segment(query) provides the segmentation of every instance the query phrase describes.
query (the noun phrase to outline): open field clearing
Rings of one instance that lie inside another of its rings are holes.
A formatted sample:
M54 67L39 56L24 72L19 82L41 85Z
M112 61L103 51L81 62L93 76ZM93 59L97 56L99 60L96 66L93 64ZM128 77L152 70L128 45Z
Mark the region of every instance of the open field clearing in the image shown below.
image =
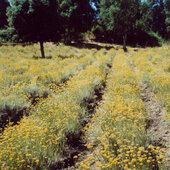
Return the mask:
M4 51L8 49L8 47L2 48L2 52L1 50L2 55L0 65L0 86L1 90L0 91L1 95L0 110L3 117L5 116L7 119L9 118L15 121L16 116L18 113L20 117L23 111L27 109L36 102L35 99L43 97L47 97L51 92L50 91L53 85L58 85L64 82L69 79L69 77L74 75L83 69L89 64L92 63L99 54L95 55L96 50L82 50L81 56L80 53L73 55L70 51L69 55L69 48L63 47L63 54L61 51L61 55L54 56L53 60L47 59L43 60L39 60L29 57L22 58L23 56L19 53L15 55L19 57L12 57L8 58L8 57ZM26 53L32 47L26 47ZM6 119L5 118L0 123L5 124ZM65 50L68 51L67 55L65 58ZM20 48L22 49L24 47L17 47L17 49ZM62 54L64 59L60 58ZM35 49L34 45L32 48ZM14 99L18 98L18 100ZM90 56L93 55L93 57Z
M132 51L128 54L124 54L119 51L117 56L115 57L111 71L107 81L107 87L101 105L97 108L92 120L84 129L89 148L93 148L93 152L88 155L85 160L78 162L78 167L84 169L100 167L102 169L167 169L168 165L165 168L169 158L169 141L170 137L169 130L169 112L168 108L169 104L167 99L169 83L169 73L167 69L168 61L168 49L158 49L153 52L147 50L143 50L136 53ZM143 96L141 89L144 84L148 85L153 94L150 98L147 93ZM160 66L154 65L149 65L149 61L152 56L158 60ZM158 112L162 112L164 109L164 115L153 115ZM164 76L163 81L159 80L160 76ZM147 101L152 101L148 107ZM161 101L164 101L164 106L161 106ZM154 72L157 69L163 72ZM159 92L154 92L157 87ZM159 101L155 103L155 98ZM160 53L164 50L163 54ZM154 83L154 86L150 83ZM160 111L154 110L159 109ZM141 98L146 97L145 99Z
M126 53L121 49L117 50L113 48L109 49L101 48L100 50L94 49L79 49L74 47L61 45L57 46L49 42L45 46L47 59L40 59L39 48L37 44L23 47L18 45L14 47L10 46L0 46L0 131L0 169L4 170L9 169L80 169L84 170L89 169L113 169L117 170L122 169L137 169L141 170L160 169L168 169L170 154L169 145L170 133L169 93L170 75L170 46L165 46L156 48L152 48L139 49L135 51L130 47Z

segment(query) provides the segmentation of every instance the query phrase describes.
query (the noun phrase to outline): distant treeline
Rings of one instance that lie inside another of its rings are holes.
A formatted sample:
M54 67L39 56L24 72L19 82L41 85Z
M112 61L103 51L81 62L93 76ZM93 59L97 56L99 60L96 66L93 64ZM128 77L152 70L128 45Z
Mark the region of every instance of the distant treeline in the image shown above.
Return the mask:
M144 46L153 45L158 45L160 39L166 40L170 39L170 0L97 0L11 0L10 3L6 0L0 0L0 41L29 42L41 42L42 46L44 41L59 41L63 40L65 43L69 43L73 40L81 40L84 35L91 34L94 39L101 41L119 43L123 43L125 50L126 48L126 43L133 45L140 45Z

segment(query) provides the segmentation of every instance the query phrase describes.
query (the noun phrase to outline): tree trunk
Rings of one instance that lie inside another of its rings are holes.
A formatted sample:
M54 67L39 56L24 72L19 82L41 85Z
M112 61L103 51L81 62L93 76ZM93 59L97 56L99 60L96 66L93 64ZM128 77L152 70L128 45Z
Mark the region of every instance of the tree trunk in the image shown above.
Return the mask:
M123 48L125 52L127 51L126 44L127 38L127 34L126 32L123 36Z
M44 48L43 43L43 41L40 41L40 46L41 54L42 58L45 58Z
M70 45L71 43L71 37L70 33L70 31L71 33L70 28L68 28L67 40L66 45Z

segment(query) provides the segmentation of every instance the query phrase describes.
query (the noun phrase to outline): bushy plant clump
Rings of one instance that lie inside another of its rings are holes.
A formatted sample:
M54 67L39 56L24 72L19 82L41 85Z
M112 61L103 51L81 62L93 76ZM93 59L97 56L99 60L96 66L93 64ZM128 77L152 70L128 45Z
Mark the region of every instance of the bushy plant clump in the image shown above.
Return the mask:
M35 103L37 98L46 98L51 92L51 88L52 84L56 86L68 80L70 76L77 74L82 70L88 65L95 61L98 54L95 55L96 50L82 50L77 56L75 49L71 52L71 47L60 47L60 52L62 55L62 49L64 52L67 48L68 54L75 54L70 58L66 58L62 59L56 55L54 58L50 59L39 60L31 57L27 57L21 58L24 53L32 49L36 50L36 44L35 47L29 46L24 48L17 45L18 52L13 53L18 57L7 56L6 47L1 47L2 58L0 58L0 92L1 96L0 103L0 112L2 116L6 115L7 122L8 118L13 120L22 115L31 105ZM51 44L47 44L46 47L52 46ZM92 58L91 54L94 54ZM13 49L13 47L10 48ZM4 124L4 122L1 123Z
M66 136L71 133L76 133L81 125L80 123L80 119L85 113L84 108L81 107L81 103L84 98L87 98L93 95L95 87L100 85L105 80L105 76L107 71L107 64L111 62L114 53L112 50L110 53L103 55L104 49L103 49L98 53L102 54L96 56L96 61L91 65L89 64L86 69L83 70L78 74L72 77L67 83L65 87L53 89L56 93L50 94L46 100L40 100L37 106L32 106L29 117L25 117L16 125L11 127L7 127L1 137L0 150L0 165L2 169L11 168L34 168L38 167L43 168L48 167L52 163L56 162L61 156L67 140Z
M133 61L133 62L139 70L139 75L144 83L148 84L154 93L155 96L158 100L162 106L166 108L168 114L169 116L170 108L169 94L170 74L169 76L170 69L169 60L170 62L169 56L170 48L167 46L165 46L161 48L156 48L145 51L146 50L140 50L139 53L132 55Z
M89 154L86 159L79 163L78 164L79 168L82 169L98 168L107 169L140 169L165 168L164 165L165 158L164 157L164 149L153 145L149 144L149 140L146 131L146 121L147 115L145 111L145 106L140 94L139 86L139 82L140 78L138 74L134 72L132 67L130 66L132 59L128 57L119 50L119 54L115 56L112 69L108 77L107 84L107 88L105 93L103 96L103 100L96 111L95 115L93 116L92 121L88 123L84 129L86 138L88 142L87 147L94 149L93 153Z

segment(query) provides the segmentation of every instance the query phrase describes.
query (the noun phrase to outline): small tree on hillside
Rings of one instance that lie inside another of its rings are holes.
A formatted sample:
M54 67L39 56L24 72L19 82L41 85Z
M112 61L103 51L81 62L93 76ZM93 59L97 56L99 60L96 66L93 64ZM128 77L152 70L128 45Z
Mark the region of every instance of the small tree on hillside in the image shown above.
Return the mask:
M139 4L139 0L101 0L100 3L100 17L101 21L104 25L108 31L113 31L117 33L117 34L121 34L123 38L123 48L126 52L127 48L126 47L127 37L127 33L135 26L136 20L136 16Z
M16 34L25 42L40 42L40 46L42 58L45 58L45 56L43 44L45 41L56 41L59 39L62 22L61 24L61 18L58 12L58 4L56 0L13 0L11 8L8 9L8 13L7 14L10 27L14 27Z
M4 28L5 25L7 25L7 19L6 12L8 5L9 7L9 2L6 0L0 0L0 28Z

